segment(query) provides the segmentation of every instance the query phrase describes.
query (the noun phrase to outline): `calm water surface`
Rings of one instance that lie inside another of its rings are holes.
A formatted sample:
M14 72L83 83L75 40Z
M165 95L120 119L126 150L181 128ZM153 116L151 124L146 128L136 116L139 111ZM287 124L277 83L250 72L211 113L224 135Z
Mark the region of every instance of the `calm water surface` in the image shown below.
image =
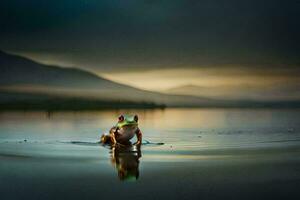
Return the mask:
M164 110L120 110L89 112L0 112L0 199L76 199L107 198L118 199L122 198L143 199L216 199L224 198L239 199L296 199L300 197L298 189L300 185L300 110L227 109L168 109ZM140 121L140 129L142 130L145 142L149 141L152 143L144 145L140 149L111 149L97 144L100 135L108 131L116 122L119 113L138 113ZM155 143L165 143L159 146Z

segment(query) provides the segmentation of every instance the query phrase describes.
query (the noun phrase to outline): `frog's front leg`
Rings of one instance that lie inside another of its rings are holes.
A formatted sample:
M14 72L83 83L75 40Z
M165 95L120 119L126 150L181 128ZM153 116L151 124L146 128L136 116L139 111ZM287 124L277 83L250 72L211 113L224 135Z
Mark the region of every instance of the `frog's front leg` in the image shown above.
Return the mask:
M116 139L115 134L117 130L117 128L116 127L112 127L110 130L110 132L111 144L113 145L117 144L117 143Z
M136 141L135 145L139 145L138 146L142 144L142 133L139 128L138 128L136 132L137 142Z

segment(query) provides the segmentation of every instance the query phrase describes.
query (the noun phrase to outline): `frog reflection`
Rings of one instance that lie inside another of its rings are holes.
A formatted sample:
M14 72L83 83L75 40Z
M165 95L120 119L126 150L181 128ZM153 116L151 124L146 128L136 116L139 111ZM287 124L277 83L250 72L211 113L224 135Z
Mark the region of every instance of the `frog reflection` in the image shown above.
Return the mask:
M140 147L139 145L134 145L126 146L120 145L116 145L112 147L111 156L111 162L115 167L117 171L119 179L122 181L134 181L138 179L139 175L139 160L141 156L141 152Z

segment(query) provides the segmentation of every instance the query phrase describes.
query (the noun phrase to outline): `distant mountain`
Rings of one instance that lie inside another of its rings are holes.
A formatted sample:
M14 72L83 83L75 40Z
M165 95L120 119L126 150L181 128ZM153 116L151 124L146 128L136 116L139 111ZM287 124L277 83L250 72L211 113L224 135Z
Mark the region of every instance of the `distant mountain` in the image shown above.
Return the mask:
M88 108L92 109L105 108L145 107L149 108L166 106L177 107L230 107L269 106L268 102L242 101L237 101L209 98L205 98L201 96L201 92L191 92L183 93L186 91L199 90L196 88L183 88L181 92L173 94L167 94L142 90L105 79L90 72L74 68L66 68L55 66L44 65L23 57L10 54L0 51L0 108L14 108L21 109L22 107L39 109L46 108L61 109L65 108L76 109L76 108L83 109ZM290 105L288 102L284 104Z
M229 86L211 86L203 87L205 86L187 85L184 85L172 88L163 91L168 94L187 95L200 96L204 96L217 99L247 99L247 93L249 93L249 90L254 91L252 90L254 89L249 86L233 86L227 87Z
M296 84L291 85L290 83L280 84L274 84L266 84L262 86L260 85L250 85L246 84L232 85L208 86L207 87L192 85L184 85L177 87L171 88L165 91L165 93L170 94L183 95L204 96L209 98L225 100L235 100L242 101L246 100L259 101L299 101L300 91L300 82L297 86Z
M82 70L74 68L65 68L54 66L43 65L22 57L8 54L0 51L0 86L9 85L37 85L42 86L63 88L74 89L89 89L87 90L95 89L99 90L104 89L115 90L130 89L134 89L127 86L110 81L100 77L92 73Z
M78 98L91 100L112 101L126 101L140 103L153 103L161 105L176 106L204 106L211 103L211 99L190 96L168 95L155 92L141 90L136 88L114 82L101 77L86 71L74 68L65 68L40 64L29 59L19 56L8 54L4 52L0 52L0 90L6 94L11 92L10 101L19 100L20 95L11 95L14 94L23 94L22 97L26 96L31 97L44 95L48 96L71 98ZM2 95L0 101L4 99L9 100Z
M196 96L200 95L200 94L205 92L205 93L207 92L207 88L205 87L198 86L194 85L183 85L179 86L167 89L168 90L165 90L166 93L183 94L192 94Z

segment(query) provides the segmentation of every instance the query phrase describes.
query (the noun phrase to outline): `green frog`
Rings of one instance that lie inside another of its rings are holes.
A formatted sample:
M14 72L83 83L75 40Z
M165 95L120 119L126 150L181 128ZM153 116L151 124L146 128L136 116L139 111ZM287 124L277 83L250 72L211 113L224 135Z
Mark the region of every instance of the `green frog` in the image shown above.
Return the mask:
M106 144L115 145L119 144L124 145L131 145L130 139L131 140L135 135L137 138L137 142L133 145L141 145L142 141L142 133L139 128L138 125L138 116L136 115L127 115L123 114L118 117L118 121L116 125L111 128L109 132L109 135L102 135L101 138L101 143Z

